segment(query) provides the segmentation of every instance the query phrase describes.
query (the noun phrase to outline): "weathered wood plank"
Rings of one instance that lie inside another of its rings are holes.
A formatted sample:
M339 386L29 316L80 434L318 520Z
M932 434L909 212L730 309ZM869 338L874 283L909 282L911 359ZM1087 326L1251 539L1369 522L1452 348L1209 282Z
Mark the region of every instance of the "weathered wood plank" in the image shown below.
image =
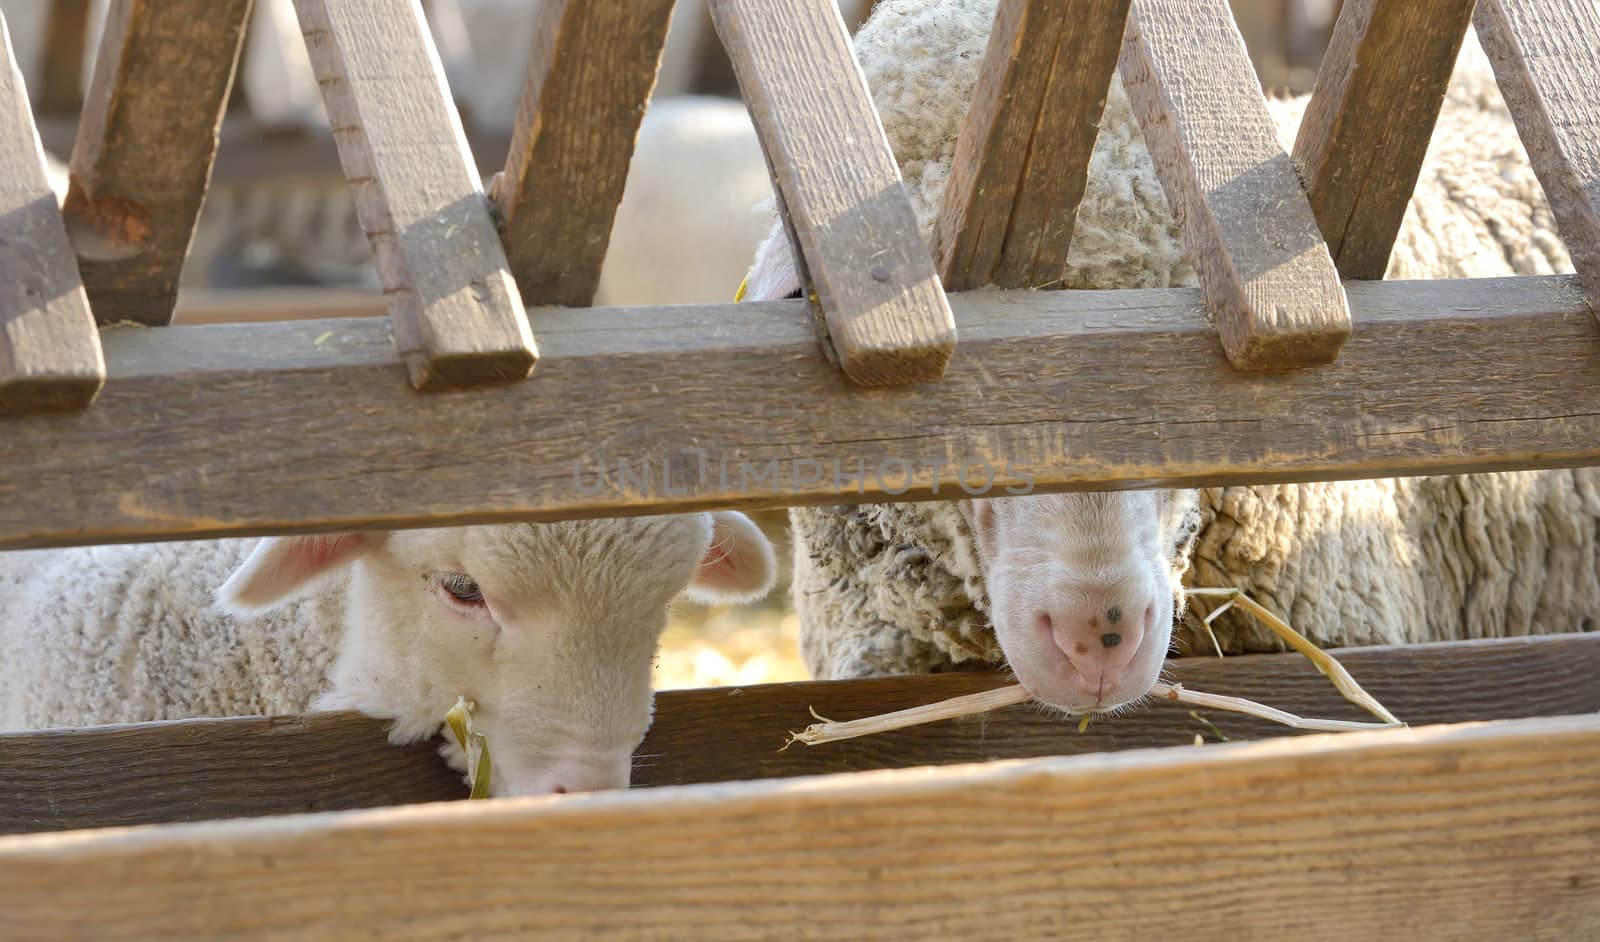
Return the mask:
M383 723L350 713L273 718L241 718L0 734L0 834L347 809L464 798L467 790L430 745L390 747ZM1197 733L1214 743L1215 734L1181 707L1161 703L1118 717L1096 718L1082 735L1073 724L1026 706L816 747L781 748L788 735L812 722L811 710L841 721L924 704L1009 683L998 674L956 673L947 675L667 691L658 694L656 720L635 762L634 787L665 786L1188 745ZM1370 691L1412 726L1600 711L1600 634L1342 650L1339 657ZM1304 715L1364 720L1299 654L1177 659L1167 666L1173 678L1196 690L1248 697ZM1282 727L1238 715L1206 711L1206 718L1232 742L1295 735Z
M956 344L955 324L878 116L834 0L794 0L780 5L758 0L709 0L716 29L728 51L767 158L793 244L799 247L800 269L820 305L831 344L847 377L864 386L894 385L936 379L944 374Z
M39 115L76 115L83 99L82 84L87 52L89 24L92 0L49 0L50 6L45 29L43 66L37 104Z
M1316 219L1342 277L1378 280L1385 275L1394 242L1416 183L1465 33L1469 27L1475 0L1418 0L1399 4L1377 0L1351 0L1343 6L1297 136L1293 155L1302 172Z
M542 938L662 938L905 939L935 928L942 937L1090 940L1292 938L1297 940L1583 938L1600 919L1600 884L1592 872L1600 847L1600 716L1589 715L953 767L639 792L472 802L103 833L22 835L0 839L0 898L11 934L21 937L425 938L538 934ZM1243 887L1218 905L1219 888Z
M1591 0L1481 0L1473 21L1535 172L1547 196L1575 268L1584 279L1596 316L1600 318L1600 6Z
M1048 287L1060 282L1110 82L1116 66L1130 0L1003 0L998 9L985 60L957 147L943 200L933 246L945 290L964 290L989 284L1017 288Z
M395 341L415 388L439 390L525 379L538 358L521 300L467 146L464 131L444 81L442 65L416 0L294 0L335 135L342 166L355 195L358 214L372 244L377 267L389 301Z
M92 402L103 384L106 369L90 308L56 200L46 173L45 159L21 73L16 62L4 16L0 12L0 413L82 409Z
M131 321L158 326L170 323L182 266L192 240L216 151L217 132L225 109L253 0L117 0L110 5L70 162L70 186L62 209L92 307L100 323Z
M537 382L439 397L419 397L406 388L385 321L360 319L111 331L105 338L110 377L94 409L80 417L6 420L0 433L0 547L609 515L708 508L951 498L967 487L1037 491L1330 479L1594 464L1600 461L1600 335L1575 277L1350 283L1362 331L1334 366L1283 375L1240 373L1227 364L1196 289L1047 292L964 292L952 296L972 347L939 383L863 395L817 349L809 307L800 301L694 306L538 310L551 370Z
M505 167L492 192L507 256L525 304L587 306L593 301L642 116L653 88L673 9L673 0L548 0L539 7L534 49Z
M1344 292L1291 158L1283 150L1226 0L1135 0L1128 23L1120 69L1168 200L1172 205L1228 357L1241 370L1277 371L1332 362L1351 334L1350 316Z

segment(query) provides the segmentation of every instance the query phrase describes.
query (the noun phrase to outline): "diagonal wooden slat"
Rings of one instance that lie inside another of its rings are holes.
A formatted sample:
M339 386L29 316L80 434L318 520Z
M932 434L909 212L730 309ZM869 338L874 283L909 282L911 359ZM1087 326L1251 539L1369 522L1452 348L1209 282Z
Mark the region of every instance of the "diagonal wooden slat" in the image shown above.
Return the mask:
M72 153L70 185L63 209L91 305L100 323L131 321L157 326L170 323L182 266L192 240L215 155L218 129L226 106L252 0L115 0L110 7Z
M443 75L442 66L417 0L294 0L334 131L342 167L355 195L358 215L370 240L391 313L395 342L416 389L439 390L524 379L532 372L537 356L523 306Z
M1592 0L1480 0L1474 22L1481 42L1493 65L1496 78L1579 275L1584 279L1596 317L1600 317L1600 6Z
M802 271L821 308L831 344L846 375L861 385L891 385L936 379L943 375L956 346L955 324L895 162L838 9L833 0L709 0L714 22L731 60L763 146Z
M1301 169L1313 211L1340 274L1345 278L1382 279L1419 173L1474 5L1474 0L1348 0L1344 4L1295 141L1294 158Z
M504 173L497 178L492 193L508 258L525 305L587 306L593 302L639 126L653 87L673 8L673 0L547 0L539 7L533 53Z
M1129 0L1003 0L998 9L985 60L958 144L941 208L934 249L945 290L964 290L989 284L1015 288L1049 287L1061 279L1111 77L1116 69Z
M1256 371L1279 371L1332 362L1351 333L1350 316L1344 292L1291 158L1283 150L1226 0L1135 0L1128 23L1120 69L1166 194L1180 224L1225 351L1236 369Z
M16 62L4 16L0 12L0 413L81 409L93 402L107 374L97 331L52 188L46 174L44 156L21 73Z

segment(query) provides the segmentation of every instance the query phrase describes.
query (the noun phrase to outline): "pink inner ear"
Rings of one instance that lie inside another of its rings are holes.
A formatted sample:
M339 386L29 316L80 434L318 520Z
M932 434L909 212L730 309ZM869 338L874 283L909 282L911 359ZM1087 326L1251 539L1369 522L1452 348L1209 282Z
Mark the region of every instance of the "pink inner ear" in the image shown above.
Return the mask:
M699 580L717 583L729 582L737 577L738 568L732 555L721 543L713 543L699 565Z
M359 551L365 541L361 533L304 536L294 538L283 556L275 582L281 585L292 586L316 577L346 560Z

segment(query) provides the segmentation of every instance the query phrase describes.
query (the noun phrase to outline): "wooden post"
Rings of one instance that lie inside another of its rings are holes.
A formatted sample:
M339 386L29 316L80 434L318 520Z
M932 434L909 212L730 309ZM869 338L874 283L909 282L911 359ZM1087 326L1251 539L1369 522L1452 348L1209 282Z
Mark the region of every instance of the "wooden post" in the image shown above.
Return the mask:
M936 379L943 375L956 346L955 324L895 162L834 0L710 0L714 23L733 64L771 168L793 244L798 245L803 282L819 302L831 342L846 375L861 385L890 385Z
M1547 196L1570 255L1589 292L1592 309L1600 318L1600 8L1591 0L1480 0L1474 22L1533 168Z
M369 237L390 308L395 341L416 389L438 390L525 379L532 371L537 355L527 319L443 75L442 66L417 0L294 0L335 135L343 169L355 195L358 215Z
M42 74L42 86L37 97L37 111L44 116L63 116L77 114L83 97L82 86L92 0L48 0L50 5L46 23L44 59Z
M1049 287L1058 282L1066 263L1077 210L1087 184L1088 170L1111 78L1115 71L1130 0L1001 0L983 67L958 145L943 200L934 247L945 289L962 290L989 284L1015 288Z
M253 0L116 0L111 4L72 153L70 185L63 211L92 307L100 323L131 321L158 326L170 323L182 266L192 240L216 152L216 141Z
M1278 371L1332 362L1351 333L1350 315L1344 293L1291 158L1284 152L1226 0L1134 0L1120 69L1170 204L1180 224L1224 348L1235 367L1244 370Z
M73 257L55 195L46 174L44 156L21 73L16 63L4 17L0 12L0 413L83 409L94 400L105 378L106 369L89 303Z
M1382 279L1419 173L1474 6L1474 0L1410 0L1401 4L1382 0L1352 0L1343 7L1298 133L1293 154L1305 179L1313 212L1340 274L1345 278Z
M496 205L507 256L525 305L587 306L593 301L641 120L653 87L673 9L673 0L546 0L539 8L533 54L504 173L497 178L490 197Z

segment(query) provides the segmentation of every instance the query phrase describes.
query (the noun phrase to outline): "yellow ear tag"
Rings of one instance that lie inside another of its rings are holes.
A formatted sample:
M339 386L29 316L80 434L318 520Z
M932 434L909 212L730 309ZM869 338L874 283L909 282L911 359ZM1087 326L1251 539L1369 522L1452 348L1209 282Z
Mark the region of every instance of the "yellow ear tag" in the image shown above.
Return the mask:
M734 302L738 303L742 301L747 291L748 283L748 274L741 282L734 296Z

